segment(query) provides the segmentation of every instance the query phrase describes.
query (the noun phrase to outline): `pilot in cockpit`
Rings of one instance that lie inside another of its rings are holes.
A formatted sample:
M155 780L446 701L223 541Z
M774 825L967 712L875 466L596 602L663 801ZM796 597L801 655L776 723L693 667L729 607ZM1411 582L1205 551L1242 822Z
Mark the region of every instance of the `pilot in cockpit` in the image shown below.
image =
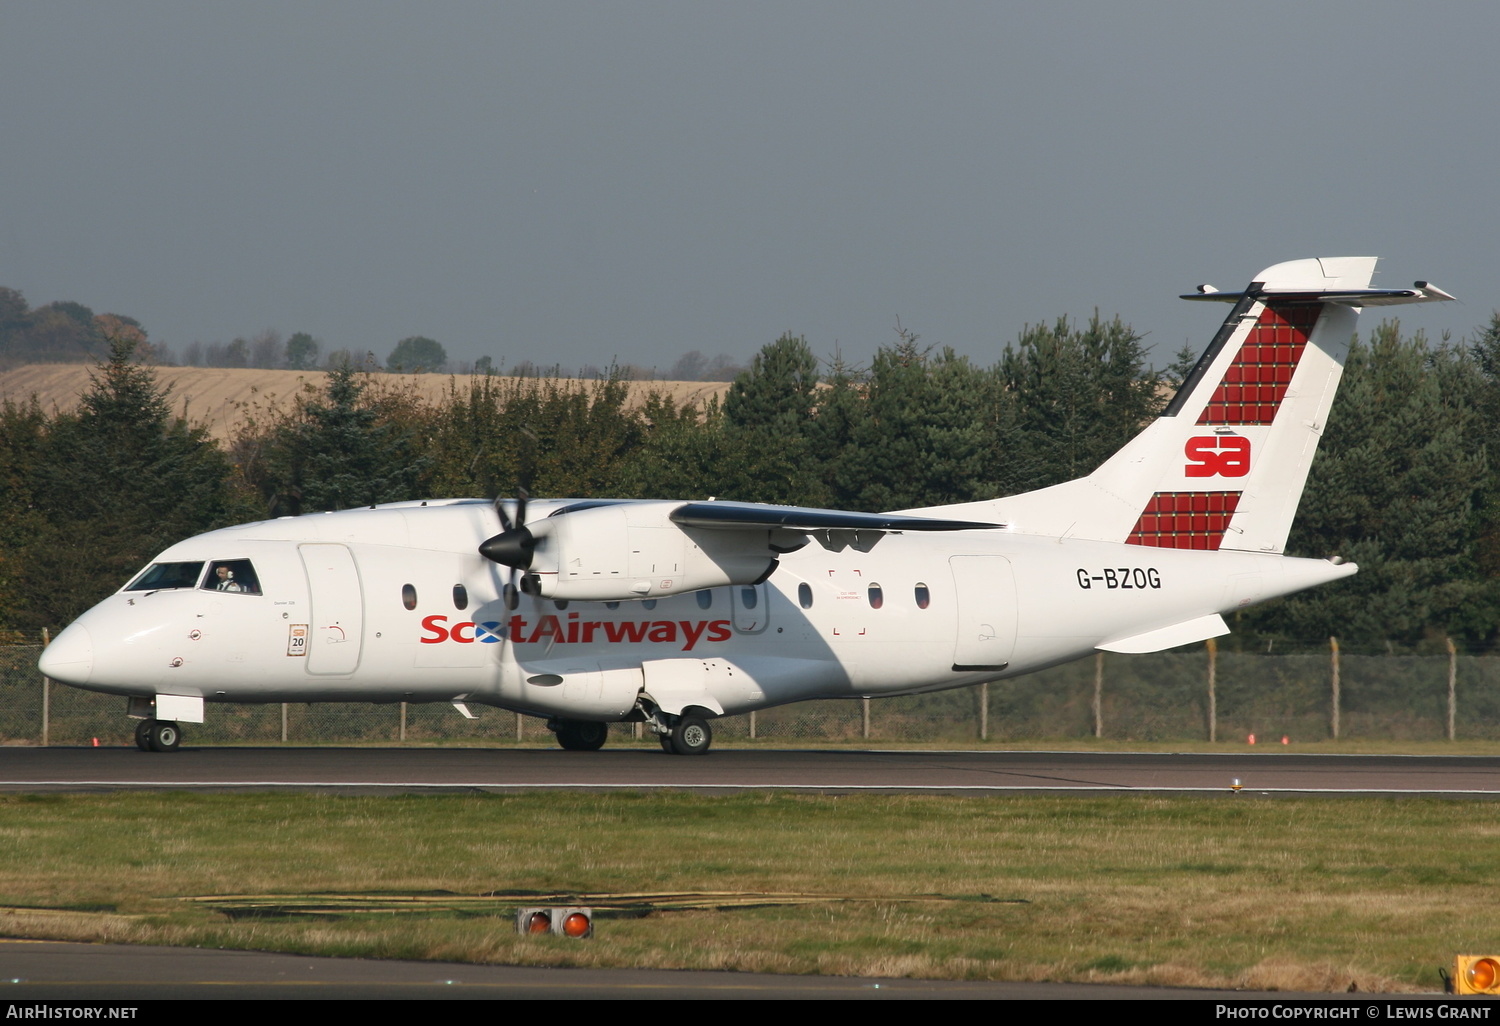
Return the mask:
M241 592L245 589L235 580L233 571L226 565L221 564L215 569L216 581L213 586L213 590L228 592Z
M210 564L210 569L201 586L204 590L208 590L257 596L262 594L261 585L258 575L251 561L247 559L216 560Z

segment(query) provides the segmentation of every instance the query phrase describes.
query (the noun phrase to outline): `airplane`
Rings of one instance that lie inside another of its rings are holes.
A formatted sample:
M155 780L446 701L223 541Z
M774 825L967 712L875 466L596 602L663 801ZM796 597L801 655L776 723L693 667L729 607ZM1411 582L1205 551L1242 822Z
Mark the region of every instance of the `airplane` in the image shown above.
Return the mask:
M545 718L564 750L597 750L614 723L641 722L674 755L707 753L715 718L810 699L907 695L1011 678L1100 651L1145 654L1228 634L1224 613L1355 574L1352 562L1285 556L1287 537L1362 308L1453 299L1427 282L1391 289L1371 287L1375 257L1301 259L1273 265L1236 293L1203 286L1183 299L1233 304L1227 318L1163 413L1089 476L1032 492L981 501L876 514L715 500L471 499L412 501L263 521L204 533L163 550L141 573L61 632L39 659L42 674L75 687L125 696L141 750L172 752L210 703L450 702L466 716L470 702Z

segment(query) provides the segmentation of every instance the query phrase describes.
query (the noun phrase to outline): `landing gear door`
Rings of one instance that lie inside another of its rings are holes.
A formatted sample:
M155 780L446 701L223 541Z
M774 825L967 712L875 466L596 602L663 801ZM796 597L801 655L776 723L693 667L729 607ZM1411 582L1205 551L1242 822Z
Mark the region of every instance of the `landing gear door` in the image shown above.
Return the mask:
M956 588L957 622L953 667L954 671L1003 670L1008 666L1014 650L1017 620L1017 601L1013 570L1008 560L999 556L952 556L949 560Z
M358 667L362 640L363 603L361 585L352 553L343 544L319 543L298 546L308 579L311 602L311 621L307 646L306 669L311 675L351 674Z

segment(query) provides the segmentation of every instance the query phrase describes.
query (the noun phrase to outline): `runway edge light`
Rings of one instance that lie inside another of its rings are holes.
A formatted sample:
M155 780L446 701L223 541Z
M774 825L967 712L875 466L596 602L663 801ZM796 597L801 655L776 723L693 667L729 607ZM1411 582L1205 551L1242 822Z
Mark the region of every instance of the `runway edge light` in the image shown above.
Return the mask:
M1455 968L1453 976L1454 991L1458 994L1500 994L1500 956L1457 955L1455 961Z
M517 932L523 935L540 934L550 934L579 939L593 937L593 909L584 907L533 907L518 909L516 918Z

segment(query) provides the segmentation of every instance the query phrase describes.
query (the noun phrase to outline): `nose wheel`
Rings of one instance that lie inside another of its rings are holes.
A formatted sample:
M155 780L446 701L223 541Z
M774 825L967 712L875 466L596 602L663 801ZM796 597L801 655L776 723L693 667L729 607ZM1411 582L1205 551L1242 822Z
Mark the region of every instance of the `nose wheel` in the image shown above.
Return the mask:
M135 741L138 748L143 751L162 752L177 751L181 742L181 729L176 722L150 719L139 721L135 729Z

